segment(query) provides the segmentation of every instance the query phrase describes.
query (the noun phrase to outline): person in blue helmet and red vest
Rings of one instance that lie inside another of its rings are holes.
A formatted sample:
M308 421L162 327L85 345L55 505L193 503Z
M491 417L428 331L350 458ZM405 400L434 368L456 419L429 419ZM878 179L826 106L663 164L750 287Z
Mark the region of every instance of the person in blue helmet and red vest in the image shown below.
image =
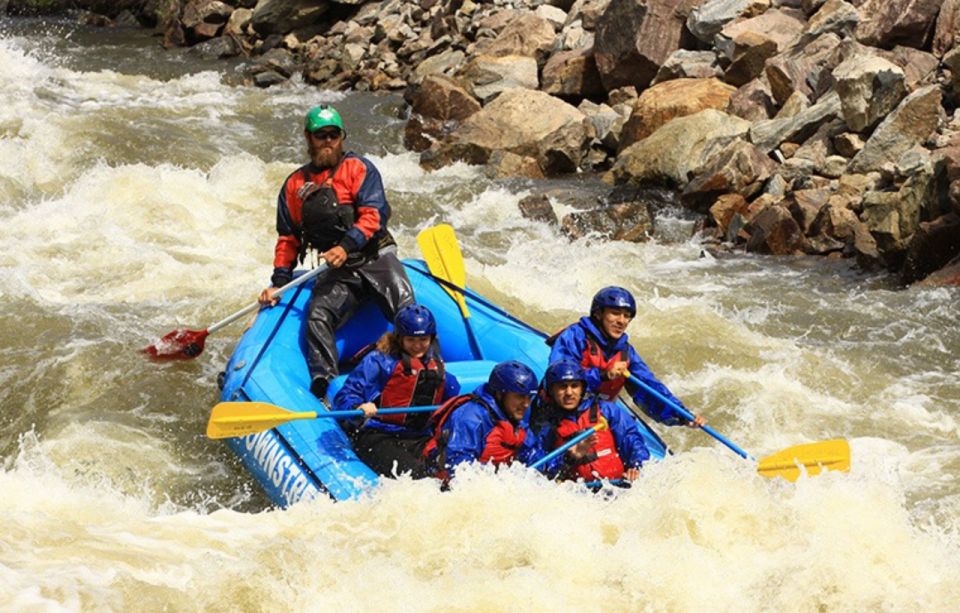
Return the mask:
M633 375L679 406L684 406L654 375L630 344L626 329L637 313L636 303L631 293L622 287L612 286L601 289L593 298L589 314L546 340L551 347L550 363L565 359L577 360L586 370L587 391L598 395L603 399L615 399L625 385L635 402L652 418L667 425L687 424L692 427L699 427L706 423L702 416L696 415L695 420L688 422L676 414L668 405L627 380L627 375Z
M342 150L346 134L340 113L326 104L311 108L305 118L304 135L310 160L286 178L278 196L276 225L278 234L271 285L260 293L259 302L266 305L277 304L276 289L290 281L297 262L303 262L309 253L317 254L332 269L316 280L308 309L307 330L307 359L313 393L323 400L329 383L338 373L338 357L334 331L364 303L373 300L391 322L400 308L414 301L412 286L396 254L396 245L387 227L391 212L378 170L368 159Z
M396 315L393 331L385 333L351 373L334 399L334 409L339 410L362 409L365 419L357 428L354 438L354 448L359 458L379 474L387 476L409 473L415 480L428 476L422 452L430 433L427 425L430 413L377 415L378 407L405 407L437 405L459 393L460 385L454 376L445 371L436 334L436 323L433 315L424 305L412 304L401 308Z
M528 464L539 458L542 454L538 439L529 431L528 414L532 396L537 390L537 376L527 365L517 361L500 362L492 369L487 382L476 389L473 393L453 398L431 415L433 434L423 453L435 468L437 477L446 480L452 478L457 466L467 462L488 463L497 466L517 461Z
M541 395L536 399L538 412L547 426L539 430L542 448L548 451L558 447L580 432L604 422L605 427L571 448L562 456L544 466L543 471L562 480L633 480L638 477L640 467L650 456L635 416L618 403L600 399L597 395L586 394L586 371L577 360L563 359L549 364L541 386Z

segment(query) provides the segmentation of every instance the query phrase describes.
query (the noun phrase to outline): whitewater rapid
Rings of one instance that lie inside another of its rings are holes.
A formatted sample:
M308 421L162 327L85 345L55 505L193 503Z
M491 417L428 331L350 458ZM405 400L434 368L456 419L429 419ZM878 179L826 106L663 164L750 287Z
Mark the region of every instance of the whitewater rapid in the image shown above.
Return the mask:
M127 32L80 37L71 27L30 23L0 30L0 244L0 493L0 608L11 610L443 610L952 610L960 600L960 484L959 310L956 289L895 289L885 277L857 272L849 263L751 257L716 259L702 252L696 240L611 243L590 239L569 243L551 227L522 219L516 204L537 185L519 181L491 181L478 169L458 165L427 174L402 147L398 99L320 91L297 82L267 91L233 84L232 68L192 70L188 56L158 52L155 41ZM471 286L519 317L549 332L580 316L598 287L620 283L637 295L640 314L628 330L636 348L666 384L724 434L759 457L794 444L839 437L852 441L853 470L789 483L761 478L744 462L698 431L658 427L676 455L647 468L634 488L607 497L545 482L523 469L465 471L452 492L441 494L433 482L390 481L363 500L336 504L324 499L274 511L223 445L202 436L207 413L216 400L216 376L231 352L242 323L211 337L202 356L191 362L156 365L136 352L176 326L204 327L252 301L269 278L275 234L275 196L282 179L301 163L300 116L318 101L334 103L345 113L351 147L370 156L384 174L401 256L417 258L416 231L433 223L450 222L461 237Z

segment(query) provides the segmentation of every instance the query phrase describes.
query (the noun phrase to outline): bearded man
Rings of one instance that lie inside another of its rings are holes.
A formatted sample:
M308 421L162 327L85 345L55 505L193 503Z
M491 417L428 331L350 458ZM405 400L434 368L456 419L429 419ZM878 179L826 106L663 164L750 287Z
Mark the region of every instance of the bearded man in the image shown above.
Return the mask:
M277 205L277 239L271 285L260 293L259 302L265 305L277 304L276 289L291 281L294 267L313 249L331 269L315 281L309 307L307 334L307 359L311 380L311 392L323 401L330 381L338 375L338 357L334 332L367 301L374 300L388 321L393 321L398 310L414 301L412 286L396 254L396 244L387 228L391 210L386 198L380 174L372 162L351 152L344 153L343 145L346 135L341 115L329 105L320 105L309 110L305 118L304 136L311 161L287 176L279 193Z

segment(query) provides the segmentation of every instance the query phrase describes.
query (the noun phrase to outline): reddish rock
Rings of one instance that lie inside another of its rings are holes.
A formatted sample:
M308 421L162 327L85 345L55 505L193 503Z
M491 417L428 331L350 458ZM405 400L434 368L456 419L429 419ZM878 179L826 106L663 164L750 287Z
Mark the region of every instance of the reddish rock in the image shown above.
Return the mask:
M901 281L906 285L922 279L933 272L942 268L960 254L960 216L952 213L940 217L930 222L921 223L919 229L913 235L909 242L903 267L900 272Z
M856 39L867 45L889 49L898 44L922 49L929 48L935 25L943 0L867 0L857 8L861 19L856 29Z
M749 235L745 248L749 252L753 252L772 255L798 255L804 253L806 243L803 232L786 207L776 204L765 208L756 215L747 225L744 229Z
M628 85L643 89L651 82L659 68L673 52L680 48L686 19L692 5L697 4L692 0L612 0L597 22L594 47L596 62L605 89L609 90Z

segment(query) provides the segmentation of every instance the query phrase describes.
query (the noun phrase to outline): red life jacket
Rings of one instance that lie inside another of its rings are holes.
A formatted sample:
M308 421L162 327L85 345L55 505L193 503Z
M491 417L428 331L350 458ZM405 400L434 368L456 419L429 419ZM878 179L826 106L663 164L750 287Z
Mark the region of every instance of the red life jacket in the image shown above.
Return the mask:
M613 400L618 396L626 381L626 377L618 377L612 380L606 378L606 374L615 362L621 361L626 362L629 368L629 352L625 349L618 352L608 359L604 357L603 349L590 334L586 333L586 346L581 357L581 365L588 369L595 368L600 371L602 381L596 393L601 398L605 400ZM552 347L556 340L569 326L567 326L549 337L545 342Z
M574 476L569 478L581 478L587 481L598 479L620 479L624 473L624 464L617 451L613 435L609 428L605 428L596 432L597 442L591 449L588 455L580 460L574 468ZM597 424L600 418L599 402L594 401L591 407L580 414L576 420L562 419L555 429L556 441L554 448L558 447L581 431L591 428Z
M425 357L426 363L405 353L402 354L382 391L378 401L378 406L387 407L399 407L422 406L438 404L443 396L445 376L444 363L435 356L439 353L431 350ZM375 419L387 423L405 426L414 429L422 429L430 417L425 413L375 416Z
M495 465L511 463L525 440L527 433L525 429L499 417L491 406L476 394L468 394L451 398L430 415L429 424L433 433L423 450L423 457L427 458L436 453L439 470L436 476L444 480L448 477L445 469L446 459L446 446L448 433L444 432L444 426L453 411L468 402L474 401L486 408L495 425L487 435L479 460L482 464L489 462Z

